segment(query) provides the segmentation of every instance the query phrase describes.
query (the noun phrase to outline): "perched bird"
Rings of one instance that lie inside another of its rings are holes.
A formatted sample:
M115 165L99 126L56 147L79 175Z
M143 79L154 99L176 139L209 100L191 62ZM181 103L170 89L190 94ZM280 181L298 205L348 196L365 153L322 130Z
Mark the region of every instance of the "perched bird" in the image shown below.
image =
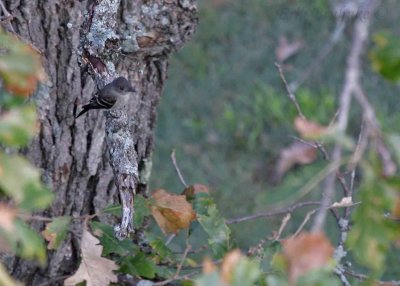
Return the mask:
M75 117L77 118L92 109L111 109L120 108L126 104L129 98L130 94L136 91L127 79L123 77L118 77L110 83L106 85L93 97L92 97L88 103L82 106L82 111Z

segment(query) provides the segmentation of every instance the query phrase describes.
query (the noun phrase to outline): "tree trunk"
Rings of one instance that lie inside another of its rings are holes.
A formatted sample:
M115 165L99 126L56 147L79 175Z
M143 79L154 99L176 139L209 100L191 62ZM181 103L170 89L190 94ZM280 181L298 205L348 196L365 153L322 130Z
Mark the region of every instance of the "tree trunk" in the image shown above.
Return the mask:
M116 131L109 127L105 133L106 118L103 111L92 111L76 120L74 116L81 105L90 99L96 91L96 82L99 87L118 75L126 76L138 91L137 96L131 100L126 118L130 132L120 143L133 142L133 156L128 156L132 167L137 167L137 172L132 172L133 192L146 194L154 140L153 133L156 117L156 109L166 77L168 55L182 46L193 35L197 22L196 0L99 0L95 1L57 0L2 0L13 17L12 21L4 26L41 52L44 67L48 76L47 82L40 85L33 98L37 103L40 122L40 132L27 150L27 155L43 172L43 179L56 195L53 204L44 214L49 217L68 215L80 216L97 212L108 205L119 201L117 188L114 181L124 180L126 174L110 166L109 159L116 160L115 154L107 149L108 144L114 144L112 136ZM57 251L49 251L47 269L41 269L34 263L11 257L5 261L13 276L29 285L38 285L44 282L53 281L50 285L57 285L62 279L56 279L74 272L78 266L79 252L79 227L74 226L67 239ZM38 230L43 230L43 223L36 222L33 226ZM113 114L107 114L107 121L112 120Z

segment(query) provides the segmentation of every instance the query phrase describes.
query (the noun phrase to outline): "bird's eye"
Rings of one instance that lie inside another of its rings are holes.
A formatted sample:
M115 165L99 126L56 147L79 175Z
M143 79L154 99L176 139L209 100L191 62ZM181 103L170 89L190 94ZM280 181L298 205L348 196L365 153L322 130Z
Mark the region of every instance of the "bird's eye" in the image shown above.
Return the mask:
M119 88L121 91L124 90L123 86L120 86Z

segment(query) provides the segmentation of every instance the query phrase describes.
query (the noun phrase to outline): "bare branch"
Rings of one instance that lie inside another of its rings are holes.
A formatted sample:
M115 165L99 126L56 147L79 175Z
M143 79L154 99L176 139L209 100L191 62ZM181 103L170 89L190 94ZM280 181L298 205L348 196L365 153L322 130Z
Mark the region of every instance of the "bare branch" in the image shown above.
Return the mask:
M175 149L174 148L171 154L171 159L177 173L181 182L184 186L186 189L188 186L188 185L185 180L183 176L177 163L175 151Z
M226 220L227 225L228 224L234 224L256 219L261 218L262 218L291 213L297 209L303 207L316 205L320 205L320 202L313 201L310 201L306 202L301 202L299 203L286 208L271 211L267 212L262 212L247 216L236 218Z
M367 16L356 20L353 32L353 39L349 56L347 62L345 81L340 97L339 109L340 111L337 122L337 128L340 134L345 134L347 127L351 101L352 95L355 91L359 81L361 70L361 57L364 51L366 42L368 38L369 27L373 13L377 3L377 0L365 0L362 4L362 11L368 11L368 13L360 13ZM321 231L324 225L328 209L334 197L336 172L335 172L327 177L324 183L324 190L322 200L322 206L314 220L313 231L317 232ZM332 153L331 159L334 161L340 161L342 156L342 145L336 144Z

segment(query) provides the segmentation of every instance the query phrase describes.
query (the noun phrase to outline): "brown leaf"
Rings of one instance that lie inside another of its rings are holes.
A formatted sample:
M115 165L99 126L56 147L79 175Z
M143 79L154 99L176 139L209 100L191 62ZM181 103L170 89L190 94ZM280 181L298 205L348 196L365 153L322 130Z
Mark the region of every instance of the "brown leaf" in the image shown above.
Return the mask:
M334 249L330 242L323 233L301 233L299 236L283 241L283 251L284 257L288 264L289 278L291 285L295 285L299 277L312 270L324 267L330 260L333 254Z
M307 120L301 117L297 117L295 120L294 124L295 128L303 138L316 138L321 136L327 133L328 129L329 128L319 125L319 124L312 121Z
M225 255L225 256L222 263L221 268L220 274L222 281L228 284L231 282L232 278L232 274L234 271L236 266L240 260L242 256L241 251L237 249L232 251L231 251Z
M303 165L313 163L317 158L317 152L316 148L304 143L296 141L288 147L282 150L281 150L276 169L276 175L278 181L283 177L285 173L297 164Z
M115 262L105 258L101 257L103 247L99 243L100 241L85 229L84 230L82 235L81 244L81 254L82 260L80 265L78 269L75 274L64 281L64 286L71 286L86 280L86 286L108 286L112 282L117 282L118 280L116 275L111 271L119 269Z
M153 216L161 229L165 234L176 233L181 229L188 228L191 222L196 219L196 215L193 209L191 204L187 201L185 195L177 195L168 193L162 189L158 189L153 193L152 198L154 199L154 203L151 208Z
M303 44L301 41L297 40L290 43L289 44L286 38L287 37L281 36L279 39L279 44L275 51L277 60L280 62L284 62L284 61L298 53L298 52L302 47L303 49Z

